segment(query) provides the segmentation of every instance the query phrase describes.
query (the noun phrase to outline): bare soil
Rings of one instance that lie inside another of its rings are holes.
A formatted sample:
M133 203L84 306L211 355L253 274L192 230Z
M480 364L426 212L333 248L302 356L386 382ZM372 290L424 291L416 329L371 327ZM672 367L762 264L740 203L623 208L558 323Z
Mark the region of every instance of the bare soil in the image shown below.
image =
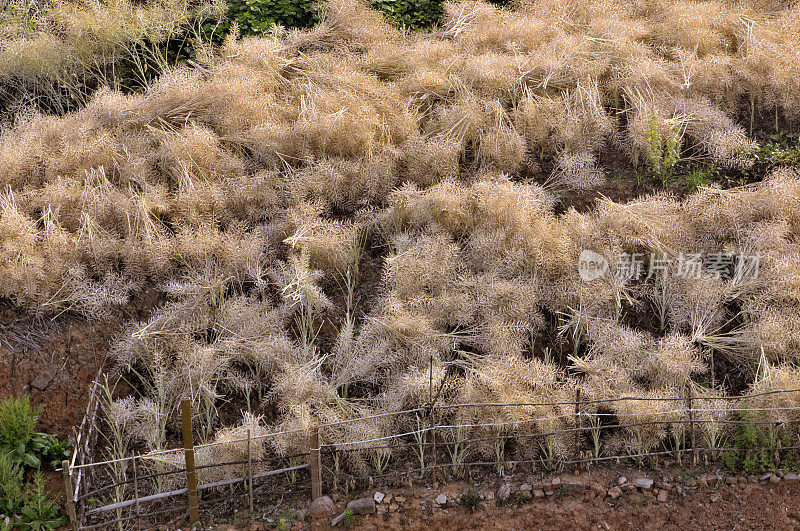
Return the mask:
M356 529L521 529L525 528L548 529L653 529L785 529L800 528L800 507L797 502L800 486L793 484L766 485L762 484L747 484L688 493L685 497L672 494L666 503L659 503L654 496L634 491L614 500L590 492L581 495L553 496L521 504L499 506L487 502L473 513L462 507L429 510L430 502L438 493L416 497L399 511L366 517L358 521ZM456 496L466 488L466 484L451 484L441 490ZM425 510L420 505L420 501L427 501Z

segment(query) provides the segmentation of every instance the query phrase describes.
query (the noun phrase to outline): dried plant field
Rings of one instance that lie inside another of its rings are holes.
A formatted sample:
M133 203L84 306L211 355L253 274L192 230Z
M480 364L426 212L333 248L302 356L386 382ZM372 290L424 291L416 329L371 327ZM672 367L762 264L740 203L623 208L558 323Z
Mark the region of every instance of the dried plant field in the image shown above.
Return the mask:
M198 45L194 59L176 66L162 62L159 77L142 76L139 91L113 80L115 64L142 36L181 31L189 4L175 0L147 3L57 1L46 15L4 11L0 23L0 99L4 126L0 139L0 297L20 311L58 319L64 312L100 321L155 291L160 302L146 322L131 322L110 351L121 384L104 404L109 456L170 447L179 431L178 399L190 396L204 443L395 411L428 404L431 382L441 403L570 401L579 388L588 399L695 396L710 405L702 444L713 447L730 434L722 422L737 404L718 397L800 387L800 165L798 140L767 151L765 145L800 128L800 5L777 1L597 0L522 0L507 10L473 0L446 4L443 24L426 32L403 32L357 0L327 0L319 24L308 30L276 29L266 37L228 38L220 47ZM454 424L477 425L465 437L497 434L491 421L509 422L506 434L546 433L572 426L570 406L452 410ZM621 429L603 441L601 452L648 451L680 436L678 425ZM794 440L800 394L761 396L749 406L789 408L752 414ZM697 253L759 257L757 275L705 267L688 276L677 259ZM602 413L640 421L682 413L666 402L618 402ZM406 429L380 417L330 432L331 442L371 439ZM572 435L513 447L522 456L570 457L575 451ZM656 275L626 278L616 258L625 253L641 257L646 270L662 255L676 258ZM584 249L610 260L608 274L584 281L577 266ZM282 456L306 450L307 439L287 436L258 451ZM374 465L355 452L346 466L361 470ZM495 445L472 450L493 457Z

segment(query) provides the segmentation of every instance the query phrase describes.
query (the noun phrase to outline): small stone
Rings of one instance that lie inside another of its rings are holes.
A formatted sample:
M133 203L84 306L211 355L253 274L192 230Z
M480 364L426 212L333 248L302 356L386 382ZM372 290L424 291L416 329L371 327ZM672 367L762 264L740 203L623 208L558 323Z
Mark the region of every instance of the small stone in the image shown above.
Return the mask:
M488 491L483 493L484 500L488 502L492 501L495 499L495 495L493 491Z
M765 481L769 480L771 475L773 475L769 472L768 472L764 474L763 474L759 477L759 481Z
M441 493L436 497L434 501L437 505L442 506L446 505L448 502L448 498L447 494L443 493Z
M406 502L406 498L403 496L397 496L396 495L395 500L398 503L402 503Z
M527 483L524 483L520 485L519 490L521 491L525 491L529 492L533 490L533 488L531 484Z
M312 501L306 514L314 518L321 517L327 517L334 513L335 509L335 505L329 496L322 496Z
M781 481L779 477L776 474L772 473L774 474L770 474L769 479L770 482L773 483L778 483Z
M618 478L618 485L623 485L627 483L627 478L623 476L622 476Z
M546 492L545 490L545 495L548 496L552 496L554 493L554 491L552 490L547 490Z
M616 486L617 487L613 487L608 490L607 494L610 498L615 499L619 498L622 494L622 490L620 487Z
M569 491L574 492L581 492L586 489L586 485L585 481L579 478L568 478L562 481L562 486Z
M725 480L726 484L730 485L734 485L738 483L738 481L736 477L734 476L727 476Z
M639 478L635 480L634 485L638 488L645 490L648 490L652 488L654 481L648 478Z
M784 481L791 482L796 482L800 481L800 475L795 473L787 473L789 472L785 473L783 477Z
M541 498L545 496L545 494L543 490L541 489L535 489L533 492L533 496L536 498Z
M510 497L511 491L509 484L503 484L498 488L496 496L497 500L501 501L506 501Z
M558 488L561 484L562 482L560 478L559 477L555 477L557 478L552 479L551 483L551 487L556 488Z
M36 376L31 385L34 389L41 391L45 390L50 384L54 378L56 374L56 369L52 367L46 369L42 372Z
M374 498L360 498L352 501L347 504L347 509L351 510L355 514L363 515L376 513L376 506Z
M374 501L378 504L382 502L384 500L385 496L383 493L379 492L375 492L373 496Z
M665 490L661 490L658 494L657 500L662 503L666 502L668 499L668 492Z
M347 513L343 512L336 517L331 521L331 526L334 527L338 526L342 521Z

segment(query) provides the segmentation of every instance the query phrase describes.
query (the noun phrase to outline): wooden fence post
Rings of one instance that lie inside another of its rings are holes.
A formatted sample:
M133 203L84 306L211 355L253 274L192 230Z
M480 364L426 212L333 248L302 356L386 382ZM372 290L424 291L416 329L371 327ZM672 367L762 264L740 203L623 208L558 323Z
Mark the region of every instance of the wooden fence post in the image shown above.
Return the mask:
M695 435L694 422L693 409L692 390L690 385L688 391L688 405L690 437L692 448L693 464L697 465L698 461L697 446L696 447Z
M575 442L576 448L580 453L581 449L580 439L581 423L581 419L580 415L581 409L581 392L580 388L576 388L575 403L575 423L576 427L575 436Z
M64 489L66 500L66 505L69 521L70 528L74 531L77 531L78 527L77 517L74 499L74 495L72 479L69 460L62 460L62 470L64 482Z
M247 433L247 448L248 470L248 482L249 506L251 514L254 512L253 487L253 471L252 464L251 441L251 432L248 428Z
M137 530L141 529L140 514L139 494L138 483L138 474L137 470L136 457L133 455L132 459L134 479L134 483L135 507L136 520Z
M321 459L319 437L319 430L318 426L314 426L311 430L309 442L310 456L309 455L310 463L309 461L312 487L312 501L322 496L321 465Z
M189 400L185 399L181 401L181 408L183 428L183 433L188 499L190 523L195 525L199 520L199 504L197 488L197 478L195 466L195 457L191 416L191 405Z

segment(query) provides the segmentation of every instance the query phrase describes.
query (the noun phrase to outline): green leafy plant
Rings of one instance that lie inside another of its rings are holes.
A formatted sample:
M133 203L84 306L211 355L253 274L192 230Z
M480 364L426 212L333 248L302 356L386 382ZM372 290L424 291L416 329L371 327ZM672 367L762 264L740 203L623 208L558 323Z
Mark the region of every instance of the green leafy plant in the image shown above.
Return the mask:
M59 508L54 501L45 490L43 477L39 471L35 473L32 485L29 484L25 494L25 503L20 512L20 518L17 525L23 530L38 531L47 531L54 530L64 525L67 521L66 517L60 515Z
M304 28L311 27L319 21L316 5L317 0L227 0L228 12L222 20L204 24L207 30L217 41L221 41L231 30L234 24L238 27L238 31L243 35L262 35L268 33L275 25L292 28Z
M726 451L723 457L724 464L730 471L740 471L746 475L775 471L781 464L786 465L791 464L791 455L786 451L781 451L780 447L791 445L786 433L782 433L779 427L775 426L757 427L752 421L748 413L744 412L741 416L741 423L734 441L734 449Z
M35 431L42 408L31 406L29 397L26 395L21 397L10 397L0 402L0 453L22 466L32 468L40 468L42 459L54 468L58 467L63 459L68 458L71 454L65 441L60 441L56 436Z
M668 134L662 134L660 125L661 121L657 113L653 113L650 118L647 140L647 156L652 170L656 178L660 180L663 186L667 185L672 176L673 169L680 159L680 154L682 139L682 132L675 127L670 127Z
M355 523L355 516L352 510L348 509L344 511L342 520L342 524L346 527L352 527Z
M686 187L689 192L693 192L699 189L699 188L708 186L713 182L714 176L714 169L709 166L704 165L694 168L686 178Z
M11 515L15 514L21 506L23 502L23 492L22 488L23 480L23 469L18 463L10 458L6 455L0 455L0 513Z
M441 0L372 0L371 3L373 7L384 13L385 16L402 27L413 30L425 28L432 26L439 22L443 15L443 6L444 2Z
M458 503L462 506L468 509L474 513L476 509L480 508L483 503L483 499L481 495L475 490L470 488L463 492L459 498Z
M41 413L41 408L32 406L28 395L20 397L10 397L0 403L0 452L9 455L11 459L25 466L37 468L41 465L40 460L36 457L30 444L34 436L36 424Z

